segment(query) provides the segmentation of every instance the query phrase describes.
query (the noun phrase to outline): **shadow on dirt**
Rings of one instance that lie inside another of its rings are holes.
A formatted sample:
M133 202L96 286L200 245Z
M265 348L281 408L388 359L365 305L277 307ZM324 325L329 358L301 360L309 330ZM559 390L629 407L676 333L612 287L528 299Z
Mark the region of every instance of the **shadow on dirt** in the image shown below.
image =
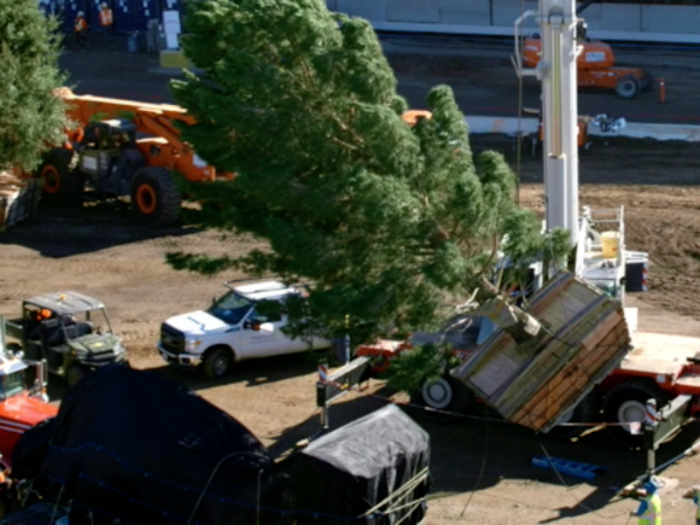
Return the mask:
M126 204L118 202L107 202L75 209L66 209L41 207L30 221L20 223L7 231L0 238L0 245L20 245L36 251L47 257L60 258L99 251L111 247L161 238L185 236L199 233L199 229L192 227L175 226L169 227L153 227L137 225L132 221L131 212Z
M559 516L540 523L551 523L568 518L593 513L608 514L601 510L614 499L616 490L633 481L646 471L646 453L630 450L614 440L608 431L602 430L581 438L578 442L560 441L537 435L525 428L506 422L465 419L447 424L437 422L420 409L409 406L401 406L405 411L431 435L431 473L433 480L431 491L432 499L484 489L497 485L505 479L536 482L573 488L584 485L595 489L582 499L575 492L567 490L567 498L561 501L561 508L549 508ZM337 403L330 408L329 416L331 431L384 406L392 392L382 389L374 395ZM534 455L544 455L603 467L608 470L591 481L532 466L531 462ZM269 449L275 456L294 447L295 443L316 433L320 428L320 418L314 415L299 425L286 429ZM700 434L700 422L687 426L680 435L657 450L656 463L660 465L677 456L690 447ZM636 509L636 502L630 501L630 510ZM535 502L513 502L525 506ZM582 489L579 493L589 492Z
M196 392L237 383L244 383L248 387L254 387L305 375L312 373L316 370L318 359L324 352L294 354L243 361L234 364L233 368L227 376L218 380L207 379L199 369L181 369L165 364L145 369L144 370L158 373L170 379L184 383L187 387Z
M700 169L700 157L697 156L695 143L675 140L661 141L650 139L633 139L613 135L605 136L589 136L589 149L579 148L579 173L582 192L586 185L598 184L625 185L656 185L697 187L697 174ZM517 171L518 162L516 138L501 134L471 134L470 143L475 155L486 150L493 150L503 154L511 168ZM520 175L520 183L539 183L543 181L542 147L539 143L533 150L531 137L526 137L521 140ZM677 159L683 159L682 163Z

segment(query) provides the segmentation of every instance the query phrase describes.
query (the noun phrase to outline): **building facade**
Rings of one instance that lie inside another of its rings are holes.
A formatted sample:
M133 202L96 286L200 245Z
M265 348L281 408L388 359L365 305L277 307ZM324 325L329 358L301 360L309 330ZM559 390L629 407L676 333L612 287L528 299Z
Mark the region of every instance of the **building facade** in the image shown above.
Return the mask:
M385 31L474 35L513 36L513 23L525 10L537 10L537 0L326 0L329 9L368 19L377 30ZM645 41L685 44L700 44L700 0L638 0L634 2L600 0L587 7L581 15L588 24L590 37L606 40ZM162 24L162 13L167 10L182 11L182 0L39 0L39 4L46 12L59 15L63 21L65 30L71 33L73 20L78 11L84 11L93 30L99 32L98 13L100 4L105 1L113 10L115 32L122 34L148 30L149 20L156 19ZM523 30L531 32L536 31L536 24L530 19Z
M377 30L389 31L508 36L513 36L513 23L525 10L537 10L537 0L326 0L329 9L368 19ZM580 13L587 23L590 37L605 40L648 41L687 44L700 44L700 0L648 0L631 2L599 0ZM531 19L525 27L526 31L536 31L535 23Z
M39 6L45 13L57 15L62 22L64 31L70 34L73 30L73 22L78 12L83 11L92 32L98 32L102 30L99 23L99 12L102 2L106 3L113 10L113 32L120 34L129 34L137 31L144 32L149 28L149 20L157 20L162 26L163 22L162 13L167 10L176 10L182 12L182 0L39 0Z

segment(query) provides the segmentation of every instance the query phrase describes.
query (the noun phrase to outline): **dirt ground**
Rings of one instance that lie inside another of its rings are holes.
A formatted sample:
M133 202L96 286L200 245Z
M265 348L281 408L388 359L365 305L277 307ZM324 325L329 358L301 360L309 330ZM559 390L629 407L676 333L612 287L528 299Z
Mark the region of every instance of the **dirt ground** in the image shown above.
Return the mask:
M315 365L303 355L240 363L226 381L208 382L196 374L169 369L155 351L160 322L172 315L204 307L222 290L221 281L245 277L231 273L211 278L174 271L164 263L165 252L181 250L243 254L258 244L254 239L232 238L223 243L219 234L186 227L152 230L134 226L124 206L105 204L71 212L44 211L32 221L0 234L0 315L18 315L21 299L51 290L74 289L102 299L109 308L115 330L125 338L135 367L155 371L181 381L250 428L274 454L281 453L320 428L315 401ZM596 432L574 443L553 441L506 423L468 419L454 424L436 423L414 408L406 409L431 434L433 488L429 505L429 524L476 523L487 525L545 523L630 524L628 513L637 507L636 500L615 500L613 491L644 472L645 456L619 448L606 432ZM581 152L581 204L596 207L625 207L627 248L651 253L650 291L629 296L627 303L640 308L640 327L648 331L700 336L700 306L696 300L700 289L700 158L694 144L594 139L590 149ZM486 68L492 61L476 59L456 75L435 70L433 56L410 71L398 67L403 89L417 97L426 90L419 77L431 74L430 83L450 80L459 86L459 96L488 112L488 98L499 93L509 101L517 91L512 80L493 86L492 81L504 73L510 62L497 62L498 72ZM691 484L700 483L700 457L687 458L663 473L679 485L663 495L665 523L692 523L693 505L681 495ZM332 429L384 405L389 396L404 402L405 396L389 392L381 382L373 382L367 391L350 394L330 410ZM544 454L605 466L609 471L589 482L531 467L533 455ZM524 149L520 163L521 203L542 211L541 158ZM659 464L686 450L700 435L700 424L691 424L680 436L660 449L657 460ZM509 139L493 136L473 136L474 151L492 148L504 152L515 170L519 164ZM678 79L678 92L692 93L693 81L680 85L685 70L679 69L672 78ZM58 401L66 386L56 378L49 393ZM126 77L112 89L131 89ZM645 112L643 103L633 103L634 113ZM608 95L595 95L589 100L611 100ZM156 85L151 75L143 93ZM95 95L102 84L88 84ZM481 68L481 74L471 77L470 72Z
M212 296L221 292L221 281L245 276L232 274L211 278L173 271L164 262L164 253L175 250L244 253L257 244L251 239L237 238L222 245L220 235L186 226L154 231L134 226L124 206L103 204L71 212L44 211L34 220L0 235L0 314L17 315L21 299L47 291L73 288L102 299L109 307L115 330L125 337L135 367L153 370L185 382L198 393L248 426L275 453L281 453L318 429L314 384L316 377L313 363L303 355L241 363L226 381L211 383L196 375L167 368L154 350L160 323L169 316L205 306ZM453 522L495 524L563 521L573 523L626 523L628 511L637 507L633 500L613 501L611 488L622 485L644 471L645 456L620 449L601 431L572 444L551 441L505 423L470 421L447 425L433 422L415 409L407 409L430 433L432 438L434 488L430 505L430 523L445 524ZM696 186L698 163L692 145L665 143L633 143L612 140L594 143L581 157L581 202L596 207L625 205L628 248L651 252L650 291L628 298L640 308L642 329L700 336L700 308L694 300L700 290L697 261L700 254L700 191ZM664 496L664 513L670 524L691 520L692 506L680 496L698 477L699 458L688 458L665 472L680 481L678 487ZM572 478L559 479L553 474L530 466L531 456L544 453L608 467L609 473L589 483ZM380 382L373 382L369 391L349 395L330 411L333 428L383 405L390 394ZM541 209L540 158L525 155L521 156L522 204ZM659 463L685 450L699 434L700 425L694 424L659 452ZM503 151L517 168L515 155L507 138L475 135L472 140L475 151L491 147ZM58 399L65 387L57 378L50 393Z

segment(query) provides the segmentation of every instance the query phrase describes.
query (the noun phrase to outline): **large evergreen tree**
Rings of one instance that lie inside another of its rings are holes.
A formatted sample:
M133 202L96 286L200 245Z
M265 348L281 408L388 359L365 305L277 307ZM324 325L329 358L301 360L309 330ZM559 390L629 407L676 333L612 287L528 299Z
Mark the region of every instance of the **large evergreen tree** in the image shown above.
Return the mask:
M58 27L57 21L46 17L39 8L36 0L0 0L0 109L0 170L14 168L30 170L35 167L47 145L61 142L67 123L63 101L53 95L53 90L63 85L65 77L59 70L60 37L56 31Z
M179 253L168 256L174 267L213 273L240 264L256 272L277 274L290 282L301 280L312 284L308 306L314 318L335 333L343 332L346 314L354 341L367 340L390 329L408 330L429 325L440 315L443 303L468 296L492 273L499 245L523 263L540 252L548 239L540 235L538 218L514 206L515 177L500 154L489 152L472 158L465 121L448 86L437 86L427 95L426 106L433 114L410 127L401 117L408 105L396 92L397 82L368 21L327 12L324 0L198 0L190 2L185 22L184 52L201 73L173 83L174 96L199 122L183 130L184 137L209 163L238 174L234 181L190 186L189 191L202 208L188 218L207 227L237 233L246 232L270 241L270 251L254 251L242 259ZM291 306L291 312L298 316L309 311Z

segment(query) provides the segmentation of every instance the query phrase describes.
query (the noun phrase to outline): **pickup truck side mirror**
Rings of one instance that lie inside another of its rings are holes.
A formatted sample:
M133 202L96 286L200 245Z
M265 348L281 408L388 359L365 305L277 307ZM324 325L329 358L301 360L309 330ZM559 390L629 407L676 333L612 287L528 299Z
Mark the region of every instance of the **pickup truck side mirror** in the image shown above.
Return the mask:
M251 321L249 320L244 322L243 328L251 330L270 334L274 333L275 329L273 324L268 322L261 323L257 321Z
M275 331L274 323L267 322L263 323L262 323L257 326L257 330L263 333L269 334L273 334Z
M245 329L257 331L260 329L260 324L258 321L252 320L246 320L243 325L244 330Z

